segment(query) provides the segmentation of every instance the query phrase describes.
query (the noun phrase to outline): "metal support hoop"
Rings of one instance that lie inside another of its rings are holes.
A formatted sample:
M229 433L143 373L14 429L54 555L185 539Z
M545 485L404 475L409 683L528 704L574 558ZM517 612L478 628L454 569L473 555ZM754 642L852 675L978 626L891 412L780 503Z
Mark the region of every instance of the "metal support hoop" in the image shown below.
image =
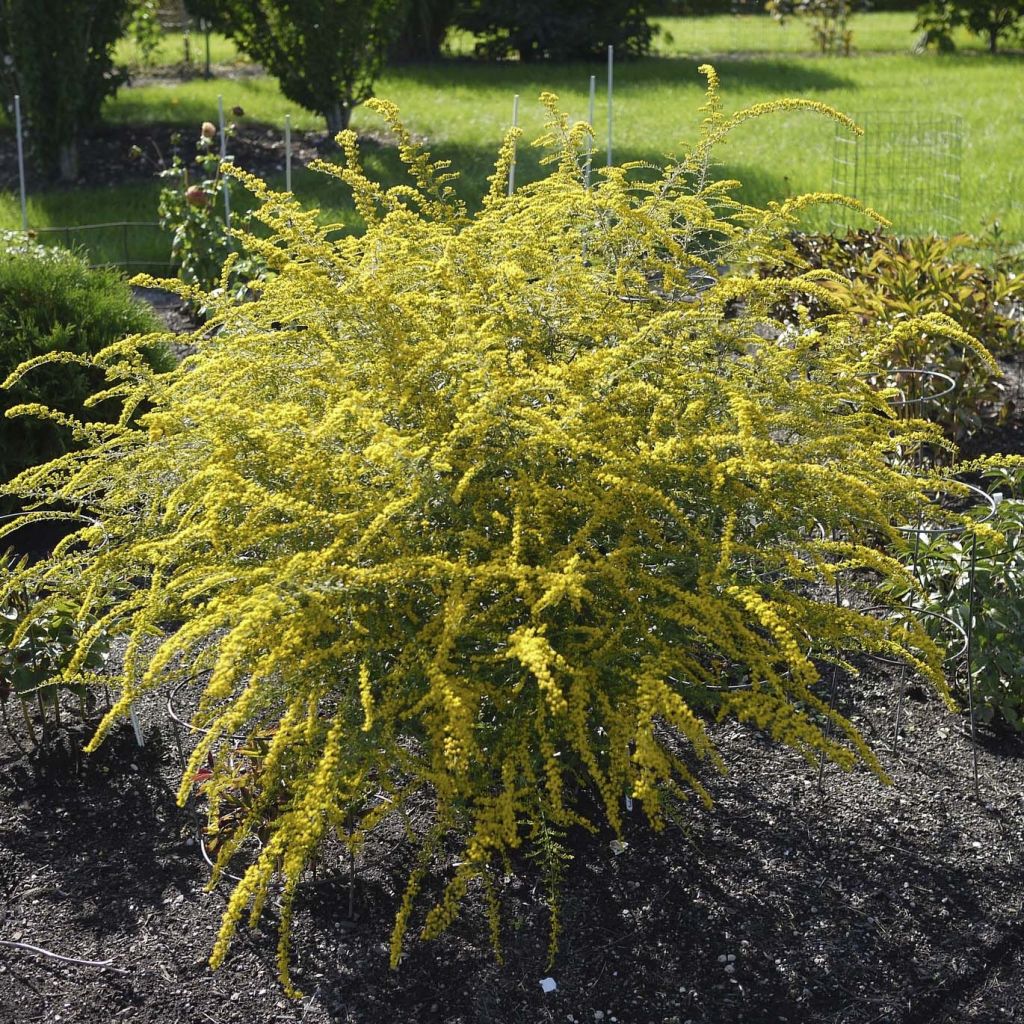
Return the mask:
M967 524L957 524L945 527L914 525L903 524L895 527L898 532L913 535L924 535L929 536L952 535L963 533L967 528ZM994 517L997 507L995 499L980 487L961 481L957 481L974 495L981 498L983 503L988 506L985 515L975 522L980 525L988 522Z
M956 387L956 380L951 376L940 371L920 368L904 367L897 367L874 373L870 372L858 375L863 379L870 379L883 375L888 376L905 375L924 379L941 380L945 385L943 389L934 393L913 398L903 398L890 401L889 404L895 408L900 408L915 404L920 405L936 401L952 393ZM894 384L892 388L902 393L902 389Z
M943 660L943 665L954 662L968 651L969 637L966 629L949 617L941 613L927 609L909 609L916 615L935 620L940 620L952 629L958 636L959 648L954 652L946 656ZM905 662L882 655L865 652L865 656L876 662L895 667L905 666ZM871 614L881 611L900 611L889 606L880 605L861 610L866 614Z

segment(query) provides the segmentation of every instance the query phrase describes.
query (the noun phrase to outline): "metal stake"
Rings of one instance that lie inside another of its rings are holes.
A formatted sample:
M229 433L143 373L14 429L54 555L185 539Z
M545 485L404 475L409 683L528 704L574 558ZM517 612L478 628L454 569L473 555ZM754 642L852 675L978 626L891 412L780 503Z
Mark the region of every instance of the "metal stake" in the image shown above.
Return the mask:
M586 158L584 178L585 187L589 189L591 180L593 141L593 135L595 112L596 80L596 76L591 75L589 82L589 92L588 121L591 131L587 139Z
M291 129L290 114L286 114L284 120L285 142L285 178L286 192L292 193L292 160Z
M225 124L223 104L223 99L222 95L218 95L218 109L220 140L220 159L222 164L226 159L227 153ZM222 189L224 202L225 214L225 226L230 231L231 224L230 203L229 191L227 181L224 179Z
M512 158L509 166L508 179L508 196L510 197L514 194L515 182L516 156L515 141L514 139ZM518 113L519 95L515 94L513 99L512 128L518 127Z
M966 628L967 638L966 665L969 705L973 779L975 799L980 799L975 711L973 673L973 631L975 611L975 582L977 535L975 532L972 538L970 559L968 617Z
M609 44L607 54L607 115L608 125L607 148L607 166L612 166L613 158L613 80L614 46Z
M14 95L14 106L16 130L18 166L19 172L20 200L21 209L22 231L27 232L29 226L27 212L26 185L24 159L22 119L21 114L20 95Z

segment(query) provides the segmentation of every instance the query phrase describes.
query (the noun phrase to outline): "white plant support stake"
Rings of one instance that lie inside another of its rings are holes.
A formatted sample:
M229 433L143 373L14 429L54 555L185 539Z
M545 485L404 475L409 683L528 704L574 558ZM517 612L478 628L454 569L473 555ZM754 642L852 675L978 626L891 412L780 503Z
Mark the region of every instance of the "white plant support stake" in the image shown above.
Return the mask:
M132 708L129 715L130 721L135 737L137 744L140 748L144 746L144 739L140 722L134 708Z
M589 81L589 90L588 123L592 132L588 136L586 150L587 155L586 159L584 181L585 187L589 189L591 180L593 142L593 135L595 112L596 80L596 76L592 75Z
M285 178L286 192L292 193L292 163L291 140L291 129L290 114L286 114L284 120L285 142Z
M223 103L223 99L222 95L218 95L218 109L220 140L220 159L223 164L227 155L226 135ZM230 231L231 223L229 190L225 181L223 191L225 214L225 226Z
M16 130L20 194L21 218L23 231L28 232L28 224L23 144L23 134L20 101L20 95L14 95L14 106Z
M509 166L508 179L508 196L510 197L514 194L515 182L516 153L514 140L512 159ZM515 94L513 100L512 125L513 129L518 127L518 115L519 95Z
M613 160L613 80L614 46L609 44L607 58L607 119L608 123L607 142L607 166L611 167Z

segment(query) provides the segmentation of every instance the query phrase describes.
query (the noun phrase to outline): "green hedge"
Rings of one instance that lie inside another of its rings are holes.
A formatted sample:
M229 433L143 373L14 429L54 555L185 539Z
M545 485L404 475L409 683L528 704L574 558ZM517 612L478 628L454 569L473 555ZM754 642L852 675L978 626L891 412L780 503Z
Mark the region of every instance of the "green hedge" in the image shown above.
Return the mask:
M62 350L88 357L127 335L157 331L162 327L152 311L135 300L125 279L114 269L92 269L82 257L66 250L42 247L13 235L0 240L0 380L4 379L24 361L52 352ZM72 442L70 429L52 421L29 417L6 418L7 410L26 403L42 403L66 414L94 420L109 420L118 413L112 402L102 403L94 409L83 410L83 401L104 384L102 375L95 369L72 363L56 363L36 368L0 394L0 485L27 468L52 459L68 449ZM167 347L147 348L146 357L153 369L168 369L175 363Z

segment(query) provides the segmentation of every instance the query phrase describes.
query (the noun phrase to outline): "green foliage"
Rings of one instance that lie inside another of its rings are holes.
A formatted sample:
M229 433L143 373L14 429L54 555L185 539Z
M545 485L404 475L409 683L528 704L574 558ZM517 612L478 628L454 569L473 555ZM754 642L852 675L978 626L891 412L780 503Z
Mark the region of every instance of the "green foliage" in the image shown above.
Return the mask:
M454 22L460 0L408 0L401 30L390 46L388 57L389 63L435 60L441 56L441 49L448 31Z
M6 377L24 361L54 353L67 354L86 360L128 334L156 332L160 325L152 313L134 300L127 284L115 270L92 270L82 258L70 252L15 242L0 254L0 377ZM27 468L52 459L67 450L72 442L72 431L62 417L82 414L83 404L103 385L103 374L92 367L70 362L54 362L0 395L0 414L17 405L38 403L55 409L59 415L52 419L0 419L0 481L6 481ZM165 347L155 344L145 350L148 363L165 371L174 363ZM99 406L89 414L94 419L111 418L110 407Z
M159 0L133 0L128 30L138 50L140 65L145 68L153 66L156 53L159 48L163 33L159 18L160 6Z
M852 50L853 32L849 25L850 20L855 12L865 6L864 0L768 0L765 6L767 11L780 22L795 16L806 20L815 44L822 54L849 56Z
M231 180L223 175L217 145L217 127L211 122L203 122L196 144L195 172L175 153L170 167L160 172L160 177L173 183L161 189L158 207L159 225L172 233L171 260L183 282L207 291L220 287L223 265L234 247L226 221L225 194L231 199ZM244 297L253 281L260 279L266 270L262 260L245 255L233 261L225 286L233 295ZM248 218L236 209L234 215L236 225L244 224Z
M89 694L82 679L72 683L61 680L61 674L70 662L84 633L92 623L77 621L75 605L68 601L52 601L41 615L30 615L35 599L18 592L8 594L0 609L0 697L5 725L14 735L7 709L7 703L13 699L19 704L26 732L32 745L38 747L44 742L51 723L60 725L59 697L62 692L69 692L77 696L84 714ZM107 638L100 635L83 664L83 674L97 674L106 663L108 652ZM33 722L33 711L38 708L40 732ZM0 555L0 567L5 567L11 556ZM18 565L10 567L16 571L27 564L23 561Z
M218 847L218 872L252 834L265 840L232 896L211 961L221 964L240 921L259 918L275 876L282 879L279 968L287 986L291 908L305 867L328 838L357 852L385 819L433 810L421 833L406 822L413 863L391 937L395 965L408 930L433 938L453 921L471 882L493 893L492 937L499 938L496 884L508 856L532 849L544 875L557 884L569 829L621 831L625 795L659 828L666 800L710 799L701 777L722 766L707 725L726 717L750 724L809 759L881 768L851 723L828 706L818 668L865 650L905 659L944 692L939 649L920 626L859 611L886 599L874 582L910 580L898 561L879 550L900 543L896 525L932 512L932 493L957 486L933 472L911 477L904 456L922 443L941 444L936 427L897 418L869 377L917 320L896 328L865 326L816 273L749 274L786 240L804 206L841 197L799 197L756 210L708 175L716 145L736 126L774 110L811 109L850 123L818 103L784 99L725 116L710 67L707 103L697 144L667 164L611 167L584 185L585 125L570 125L548 95L550 176L505 195L517 133L507 136L480 212L471 217L453 192L450 173L417 147L390 104L375 104L393 129L413 181L385 190L362 172L354 133L340 136L347 166L318 165L350 186L367 232L348 237L240 170L268 236L239 239L275 271L250 303L210 296L213 315L177 371L155 376L124 346L101 357L127 406L150 405L136 425L84 429L92 444L22 478L19 486L91 506L97 519L50 558L0 583L0 604L15 587L54 594L97 621L64 674L74 680L99 629L127 638L116 703L90 744L92 750L143 693L199 673L206 683L193 724L204 729L178 793L184 802L200 770L211 811L240 784L227 759L234 736L267 732L267 746L246 764L244 808ZM834 302L833 315L767 340L761 328L781 298L795 292ZM438 903L421 914L419 893L443 846L462 846ZM827 596L838 571L863 597L840 609ZM928 328L965 338L952 320L929 313Z
M987 270L962 255L968 237L899 239L882 232L859 231L846 236L804 235L794 237L794 246L800 258L795 267L825 268L841 275L843 280L827 286L848 292L851 310L865 319L883 323L895 328L936 309L945 313L985 346L985 352L927 328L914 333L904 332L902 343L892 351L893 366L937 370L955 378L956 390L945 402L921 406L923 414L941 424L953 438L962 439L1002 413L1000 376L987 351L1003 353L1019 350L1022 339L1022 321L1014 315L1024 299L1024 276L1003 265ZM784 320L797 321L796 304L777 312ZM813 315L828 311L807 299Z
M124 74L113 66L112 49L124 31L132 0L1 0L0 5L0 83L6 108L12 110L14 94L20 94L23 112L27 120L32 151L45 173L59 173L64 180L73 180L78 176L77 139L98 120L102 104L124 82Z
M964 538L925 534L915 539L905 557L908 564L916 561L924 590L923 606L948 617L965 631L970 617L972 547L974 551L974 607L972 653L976 713L981 721L1000 721L1017 730L1024 730L1024 463L1018 461L1008 466L987 466L983 474L997 502L995 514L990 519L988 505L981 505L971 513L975 520L986 520L987 529L966 534ZM957 649L963 642L960 634L949 636L939 619L930 620L934 634Z
M482 38L476 47L478 55L492 59L515 55L524 61L545 58L555 60L580 60L604 56L608 45L615 45L617 57L642 56L649 53L653 32L647 18L648 3L644 0L618 0L597 4L584 0L534 0L524 3L513 0L464 0L457 15L457 25Z
M282 93L297 104L324 117L331 134L347 128L352 110L373 95L373 85L383 66L389 46L401 28L405 0L216 0L217 21L245 53L265 67L279 82Z
M918 9L918 19L915 27L925 33L926 43L937 46L940 50L947 51L954 49L953 33L957 28L966 27L969 31L986 39L990 53L997 53L1000 40L1005 40L1019 35L1024 14L1024 0L931 0Z

